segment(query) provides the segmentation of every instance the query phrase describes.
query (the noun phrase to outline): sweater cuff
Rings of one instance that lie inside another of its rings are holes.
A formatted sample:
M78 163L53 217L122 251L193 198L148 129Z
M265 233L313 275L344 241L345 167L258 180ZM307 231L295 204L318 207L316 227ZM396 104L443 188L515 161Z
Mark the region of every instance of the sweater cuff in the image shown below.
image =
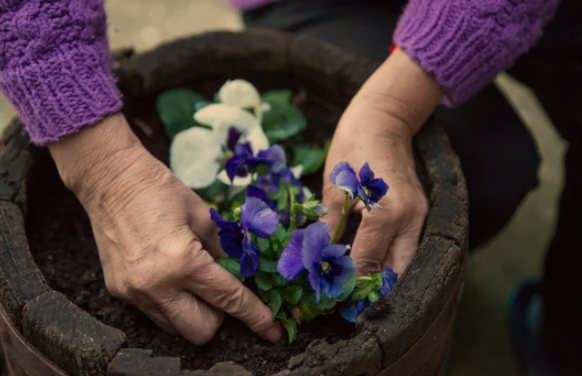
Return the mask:
M19 113L33 143L41 145L57 141L80 130L83 126L97 123L106 116L119 111L122 107L121 95L110 72L109 52L106 42L90 45L81 45L75 50L66 50L54 53L28 65L5 70L0 79L0 88Z
M445 94L443 104L450 107L460 104L491 82L499 72L510 67L521 54L529 49L542 34L542 27L551 17L557 6L558 0L522 0L485 2L481 1L453 0L411 0L399 22L394 37L395 44L405 52L438 82Z

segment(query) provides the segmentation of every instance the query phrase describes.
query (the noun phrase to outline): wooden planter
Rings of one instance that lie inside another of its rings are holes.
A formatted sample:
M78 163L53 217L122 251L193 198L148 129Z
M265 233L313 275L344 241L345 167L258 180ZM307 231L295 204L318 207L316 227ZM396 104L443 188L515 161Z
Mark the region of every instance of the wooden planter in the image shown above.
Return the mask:
M366 312L358 323L355 337L331 345L315 342L302 354L290 360L288 367L276 375L342 375L429 376L442 375L451 344L453 326L462 289L467 256L467 193L460 165L443 130L435 124L428 124L415 140L418 169L430 202L430 210L416 259L389 296L391 312ZM28 166L39 152L30 144L19 120L14 118L1 138L0 171L0 336L12 375L106 375L110 376L179 375L252 375L233 363L220 363L208 371L180 371L180 359L152 357L149 350L126 348L124 333L98 321L47 285L30 252L23 217L27 214L25 180L34 180L34 176L27 177ZM263 90L275 88L301 89L343 108L377 66L310 38L269 31L248 31L241 33L210 33L166 44L153 51L135 56L129 51L118 56L115 64L120 86L129 102L156 95L168 88L179 86L202 87L209 81L222 82L229 78L246 78Z

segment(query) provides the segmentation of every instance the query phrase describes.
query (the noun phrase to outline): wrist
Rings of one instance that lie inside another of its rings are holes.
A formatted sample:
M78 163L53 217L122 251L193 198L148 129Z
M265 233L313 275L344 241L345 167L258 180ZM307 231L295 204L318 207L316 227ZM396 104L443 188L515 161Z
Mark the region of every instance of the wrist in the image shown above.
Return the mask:
M397 128L405 126L412 135L416 134L436 107L444 95L437 82L404 52L397 48L366 82L354 98L350 106L360 106L367 107L369 111L373 111L394 120L386 123L397 129L388 129L399 134L406 133Z
M131 161L131 155L137 154L143 147L130 128L124 116L120 113L107 117L97 124L83 127L79 132L57 142L49 144L48 148L54 160L62 180L67 188L74 192L82 203L84 197L97 186L105 184L123 171Z

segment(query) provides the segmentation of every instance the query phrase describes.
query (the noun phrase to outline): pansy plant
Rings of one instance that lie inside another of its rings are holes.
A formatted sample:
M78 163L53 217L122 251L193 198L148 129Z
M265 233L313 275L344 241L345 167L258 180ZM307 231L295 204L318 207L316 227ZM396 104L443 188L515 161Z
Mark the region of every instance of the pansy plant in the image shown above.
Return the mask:
M164 94L158 105L158 111L180 109L179 113L160 113L161 120L170 119L165 125L172 140L170 151L170 166L181 181L196 190L221 184L235 192L243 191L210 210L210 218L218 226L221 246L228 256L217 261L224 268L256 290L259 297L271 308L274 318L280 321L288 331L290 343L295 341L299 324L336 311L349 322L355 322L359 314L391 291L398 276L389 268L368 276L356 276L349 245L338 244L339 231L347 217L347 210L352 200L361 200L368 211L382 208L379 202L389 189L382 178L377 178L367 162L358 173L346 162L337 164L330 175L330 182L345 193L345 202L339 225L331 237L329 225L318 220L327 214L327 209L301 182L302 172L311 173L322 166L327 149L304 145L269 144L269 139L278 142L294 135L305 126L303 115L291 104L289 92L270 92L261 96L253 85L243 80L234 80L226 83L215 96L216 104L203 101L192 103L193 98L203 98L184 89ZM191 104L193 116L180 132L179 118ZM294 160L305 165L288 166L288 153L294 154ZM171 104L176 98L180 100L180 106Z

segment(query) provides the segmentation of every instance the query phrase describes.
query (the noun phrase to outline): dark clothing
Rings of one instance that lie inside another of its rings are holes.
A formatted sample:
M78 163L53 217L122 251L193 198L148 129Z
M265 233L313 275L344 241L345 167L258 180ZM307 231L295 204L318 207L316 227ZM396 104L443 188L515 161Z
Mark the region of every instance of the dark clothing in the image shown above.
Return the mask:
M544 300L544 316L542 328L542 338L546 349L562 372L558 375L582 375L577 366L578 358L582 353L582 298L581 283L577 271L582 262L582 237L576 233L581 222L576 219L582 211L582 87L582 2L578 0L563 0L558 12L545 30L545 34L534 49L519 59L509 72L513 76L533 89L561 134L570 144L566 159L566 185L562 196L557 232L546 257L543 294ZM472 249L491 239L510 219L518 206L529 191L537 186L537 173L540 161L534 140L519 118L495 86L489 85L463 105L454 109L439 107L433 115L445 128L461 161L466 178L470 197L470 245ZM313 36L333 44L347 51L381 62L388 56L391 37L404 4L393 1L373 0L288 0L244 13L244 20L248 27L279 29Z

